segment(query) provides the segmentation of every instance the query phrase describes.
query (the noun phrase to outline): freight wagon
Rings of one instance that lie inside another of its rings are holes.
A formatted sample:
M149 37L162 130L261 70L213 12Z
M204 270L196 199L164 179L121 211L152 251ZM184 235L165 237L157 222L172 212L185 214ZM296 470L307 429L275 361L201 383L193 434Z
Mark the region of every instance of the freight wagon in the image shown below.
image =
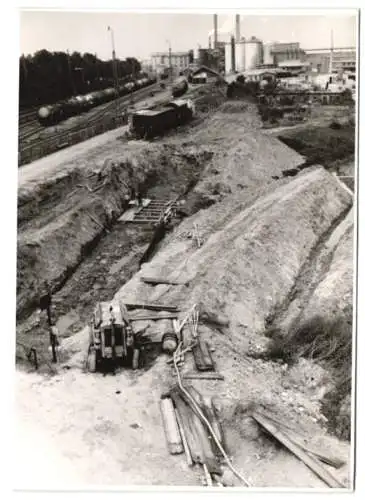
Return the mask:
M193 118L194 114L194 104L189 100L176 100L162 106L137 111L129 117L129 129L130 133L138 138L150 138L158 135L162 135L165 131L176 127L187 122Z

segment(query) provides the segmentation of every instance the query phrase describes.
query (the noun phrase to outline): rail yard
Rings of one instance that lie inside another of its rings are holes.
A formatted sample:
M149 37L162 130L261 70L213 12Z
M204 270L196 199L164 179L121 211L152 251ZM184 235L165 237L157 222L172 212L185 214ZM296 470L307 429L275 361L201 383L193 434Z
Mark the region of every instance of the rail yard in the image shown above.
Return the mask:
M19 125L16 344L16 408L19 439L16 444L19 489L65 489L144 486L331 489L350 491L353 487L352 415L353 379L353 282L356 197L355 138L356 105L349 90L291 89L287 86L226 77L204 66L190 74L162 82L140 76L123 87L103 90L20 111Z

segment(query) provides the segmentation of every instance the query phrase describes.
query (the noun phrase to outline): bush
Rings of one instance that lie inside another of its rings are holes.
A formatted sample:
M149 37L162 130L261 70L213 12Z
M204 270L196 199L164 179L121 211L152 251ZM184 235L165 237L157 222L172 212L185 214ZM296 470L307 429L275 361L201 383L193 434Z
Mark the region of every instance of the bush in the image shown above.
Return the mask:
M329 430L342 439L350 439L351 429L351 406L349 402L351 395L352 340L352 321L347 318L352 318L352 310L347 310L344 315L331 319L318 316L301 323L290 332L274 327L268 329L265 333L270 339L267 349L260 357L273 360L281 360L292 365L301 357L313 360L321 364L332 373L334 388L325 395L322 401L322 411L327 418Z

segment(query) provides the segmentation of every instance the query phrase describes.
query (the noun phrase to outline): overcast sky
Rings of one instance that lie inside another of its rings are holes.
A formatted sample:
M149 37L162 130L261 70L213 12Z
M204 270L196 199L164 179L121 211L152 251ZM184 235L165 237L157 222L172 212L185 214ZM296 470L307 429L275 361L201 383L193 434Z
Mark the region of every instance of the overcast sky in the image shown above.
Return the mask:
M167 51L169 39L173 51L181 51L208 46L208 37L213 27L213 14L181 14L97 12L49 11L21 11L20 16L20 52L26 54L31 54L40 49L87 52L96 53L100 59L109 59L111 55L111 38L106 26L111 25L114 31L117 58L134 56L140 59L148 59L153 51ZM333 29L335 46L356 46L356 15L316 15L276 15L257 16L241 12L241 35L246 37L255 36L265 41L298 41L304 49L330 47L331 29ZM234 30L234 11L231 15L218 15L218 27L221 32L230 33Z

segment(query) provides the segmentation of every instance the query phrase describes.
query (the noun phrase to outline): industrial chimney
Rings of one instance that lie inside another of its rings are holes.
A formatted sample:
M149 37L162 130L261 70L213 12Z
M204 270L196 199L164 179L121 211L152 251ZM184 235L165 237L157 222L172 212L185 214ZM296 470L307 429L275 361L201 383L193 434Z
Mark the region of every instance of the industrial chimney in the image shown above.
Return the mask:
M240 16L238 13L235 18L235 37L237 42L239 42L241 38L240 33Z
M214 14L214 49L217 49L218 33L218 18L217 14Z
M234 73L236 72L236 68L235 51L235 40L233 36L231 36L231 63L232 73Z

